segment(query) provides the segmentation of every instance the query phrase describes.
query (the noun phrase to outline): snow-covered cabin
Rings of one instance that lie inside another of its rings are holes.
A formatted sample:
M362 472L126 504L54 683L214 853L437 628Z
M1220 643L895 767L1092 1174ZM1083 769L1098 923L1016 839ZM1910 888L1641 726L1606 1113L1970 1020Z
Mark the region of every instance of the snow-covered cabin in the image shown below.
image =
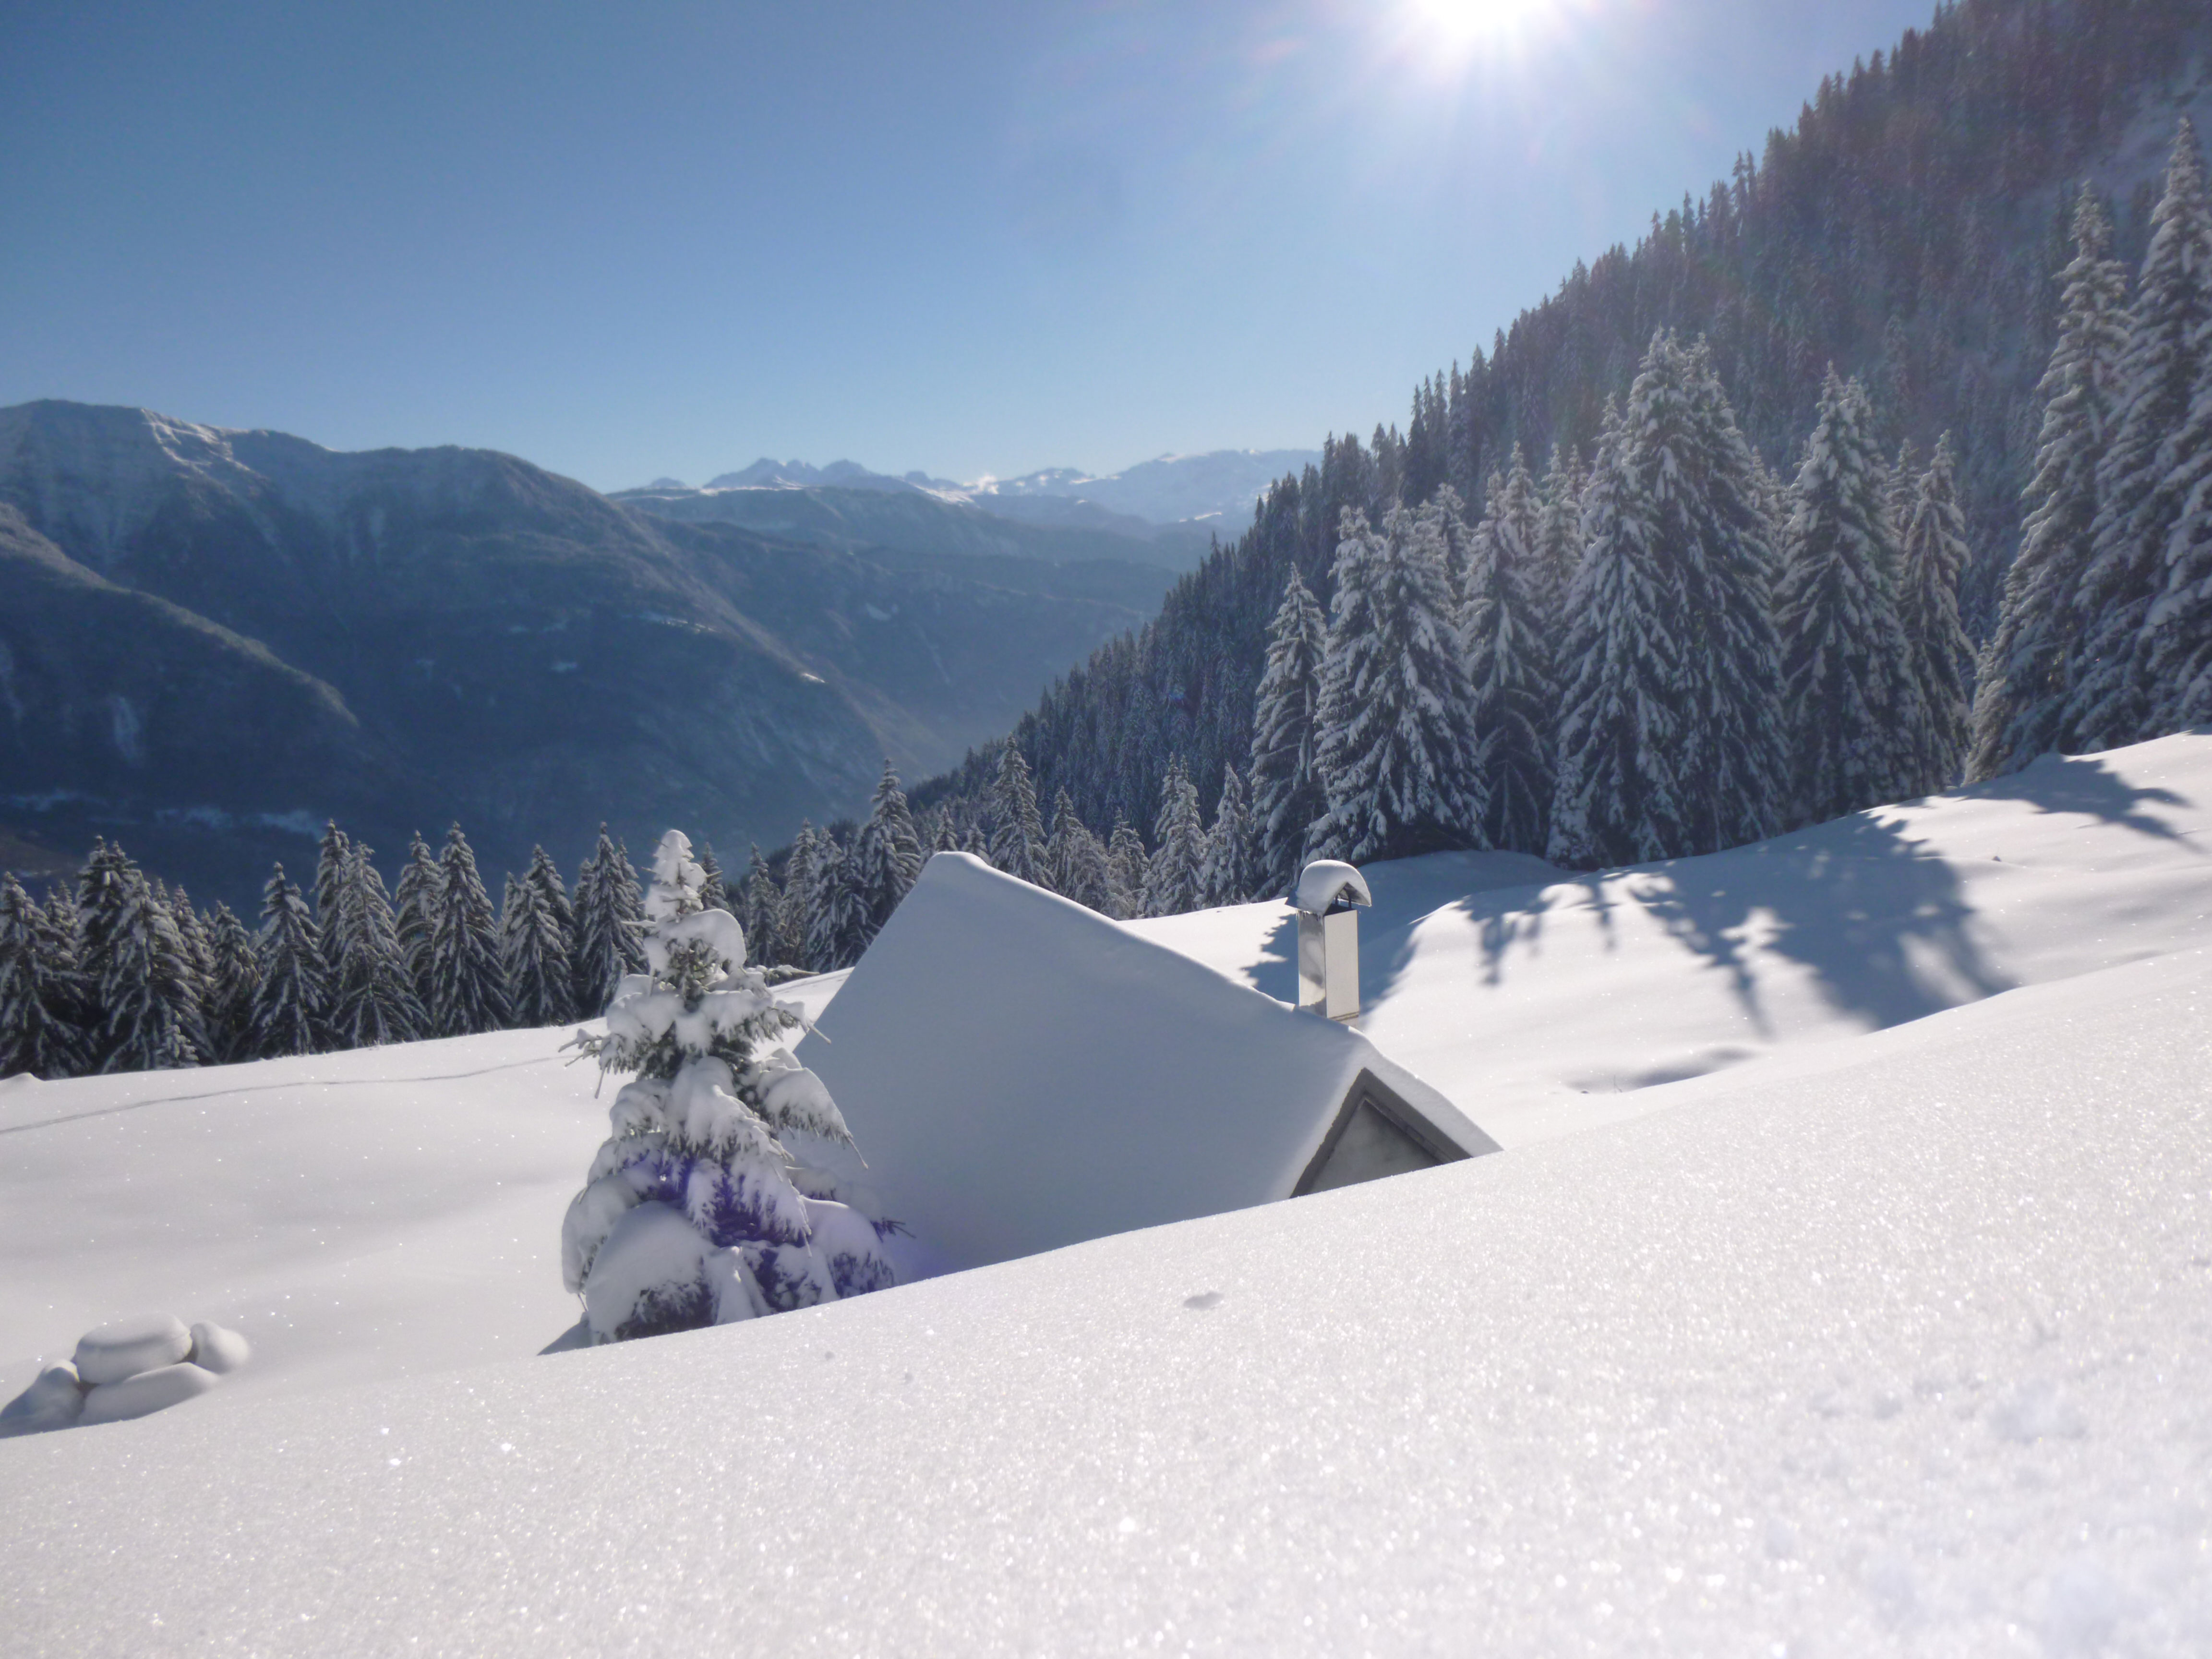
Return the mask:
M1497 1144L1443 1097L1345 1025L1294 1009L1091 911L961 854L939 854L821 1017L799 1055L829 1085L871 1166L868 1175L888 1212L913 1230L913 1265L928 1272L983 1265L1115 1233L1255 1205L1493 1152Z

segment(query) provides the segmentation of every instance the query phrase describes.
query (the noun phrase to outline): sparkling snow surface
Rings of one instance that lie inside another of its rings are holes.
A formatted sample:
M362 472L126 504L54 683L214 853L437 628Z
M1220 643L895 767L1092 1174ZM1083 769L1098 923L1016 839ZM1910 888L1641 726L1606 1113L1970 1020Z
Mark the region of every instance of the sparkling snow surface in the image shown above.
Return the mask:
M2046 757L2021 773L1951 795L1856 815L1747 849L1623 871L1570 876L1519 854L1448 854L1370 867L1374 908L1360 912L1363 1031L1509 1148L1672 1103L1674 1096L1653 1085L1711 1073L1791 1046L1853 1036L2007 990L2170 951L2212 938L2212 741L2186 734L2091 758ZM1295 999L1295 915L1279 902L1127 924L1279 998Z
M559 1218L605 1127L589 1067L562 1068L554 1033L517 1033L210 1072L0 1085L0 1398L97 1323L156 1307L236 1328L255 1359L213 1393L143 1419L0 1442L0 1652L1072 1652L2202 1655L2212 1651L2212 888L2204 845L2212 739L2188 737L2031 771L1965 795L1828 825L1762 849L1546 888L1501 854L1374 867L1363 926L1371 1036L1509 1143L1504 1155L1037 1255L807 1313L605 1350L529 1358L576 1316L558 1285ZM1141 923L1155 937L1288 994L1281 910Z
M755 1324L362 1389L243 1401L222 1393L146 1422L0 1443L0 1597L19 1651L993 1653L1173 1650L1256 1653L2204 1653L2212 1638L2212 1117L2207 1091L2212 961L2197 951L1956 1011L1851 1045L1680 1085L1673 1110L1474 1162L1064 1250ZM149 1503L149 1478L190 1504Z

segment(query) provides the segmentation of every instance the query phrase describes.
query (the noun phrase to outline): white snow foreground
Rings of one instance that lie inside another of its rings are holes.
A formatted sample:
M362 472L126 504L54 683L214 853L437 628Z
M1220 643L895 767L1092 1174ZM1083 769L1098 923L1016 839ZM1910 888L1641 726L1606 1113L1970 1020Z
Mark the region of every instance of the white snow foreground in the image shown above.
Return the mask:
M563 1651L1471 1653L2200 1654L2212 1648L2212 960L2201 949L2014 995L1675 1086L1673 1111L1395 1180L1105 1240L768 1321L361 1389L210 1400L142 1424L0 1443L0 1601L23 1651ZM189 1526L144 1498L148 1468L193 1496Z

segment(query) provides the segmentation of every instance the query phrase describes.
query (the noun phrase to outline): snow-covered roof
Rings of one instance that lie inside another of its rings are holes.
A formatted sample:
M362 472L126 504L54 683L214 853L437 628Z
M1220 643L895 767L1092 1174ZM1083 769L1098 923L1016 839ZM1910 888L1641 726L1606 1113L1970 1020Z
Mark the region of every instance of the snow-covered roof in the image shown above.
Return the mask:
M1341 1182L1323 1148L1352 1156L1403 1127L1416 1144L1430 1133L1446 1155L1492 1152L1496 1144L1443 1096L1382 1054L1358 1032L1294 1010L1092 912L959 854L938 854L798 1052L836 1097L888 1212L912 1229L918 1262L934 1268L970 1267L1138 1228L1239 1208Z

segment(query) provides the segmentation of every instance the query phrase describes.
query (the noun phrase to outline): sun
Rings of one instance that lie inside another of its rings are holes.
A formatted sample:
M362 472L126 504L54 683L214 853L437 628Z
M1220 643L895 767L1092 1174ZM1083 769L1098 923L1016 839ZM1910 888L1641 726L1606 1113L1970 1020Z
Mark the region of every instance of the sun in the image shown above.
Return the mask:
M1557 7L1558 0L1403 0L1408 22L1444 48L1463 50L1522 33Z

